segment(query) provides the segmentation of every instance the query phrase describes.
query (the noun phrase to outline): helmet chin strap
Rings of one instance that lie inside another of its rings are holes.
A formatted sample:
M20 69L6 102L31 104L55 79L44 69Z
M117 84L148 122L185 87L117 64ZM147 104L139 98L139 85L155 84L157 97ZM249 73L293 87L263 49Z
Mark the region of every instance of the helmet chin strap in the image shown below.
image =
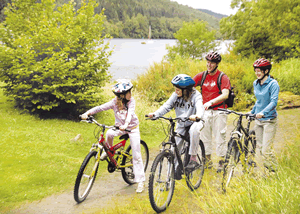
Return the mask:
M214 73L218 67L218 64L211 72L207 72L210 73Z
M263 77L259 79L258 80L259 83L261 83L261 82L265 77L269 75L269 72L266 73L265 71L266 71L265 69Z

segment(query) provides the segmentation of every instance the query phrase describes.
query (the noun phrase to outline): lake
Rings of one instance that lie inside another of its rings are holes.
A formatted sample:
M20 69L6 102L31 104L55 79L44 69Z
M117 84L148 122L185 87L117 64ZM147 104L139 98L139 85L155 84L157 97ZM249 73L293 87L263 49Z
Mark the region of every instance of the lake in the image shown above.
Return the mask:
M132 79L136 78L137 75L146 72L148 68L156 62L161 62L163 56L167 54L166 45L175 46L177 40L173 39L154 39L149 42L144 39L115 39L107 40L104 41L110 41L110 48L114 48L113 52L109 59L109 62L112 63L109 71L113 77L113 79L125 78ZM224 53L227 51L228 45L234 41L231 40L224 40L218 48L220 53ZM142 42L146 42L146 44L142 44Z

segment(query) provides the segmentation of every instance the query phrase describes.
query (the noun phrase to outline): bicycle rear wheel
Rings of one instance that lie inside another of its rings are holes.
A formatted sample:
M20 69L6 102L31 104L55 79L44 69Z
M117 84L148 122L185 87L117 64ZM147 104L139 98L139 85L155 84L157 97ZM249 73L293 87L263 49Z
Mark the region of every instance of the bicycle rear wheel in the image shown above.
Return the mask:
M133 170L133 165L131 165L131 166L123 168L121 168L122 176L125 182L131 185L135 183L134 180L135 176ZM149 152L147 144L142 140L141 139L140 144L141 154L144 167L144 171L146 172L149 160ZM122 165L128 164L132 164L132 151L131 146L130 144L126 150L126 153L131 155L129 157L125 156L124 156L122 161Z
M97 152L95 151L91 151L85 158L80 168L75 182L74 191L74 198L77 203L80 203L84 201L88 195L91 190L95 180L97 173L99 165L99 163L97 160Z
M158 213L165 211L171 202L175 187L175 178L174 180L175 173L174 158L173 154L169 152L163 151L156 157L153 163L150 174L149 179L149 184L148 189L150 202L153 209Z
M238 146L239 144L240 146L239 139L237 138L231 138L228 144L228 149L225 157L225 161L223 171L222 188L225 193L226 191L226 189L229 185L231 179L232 179L234 171L239 161L240 152Z
M199 144L197 150L197 163L200 165L197 167L192 171L186 171L186 182L188 187L193 191L198 188L199 188L200 184L201 184L204 173L205 159L205 150L203 142L200 139ZM188 162L183 164L185 167L188 163L190 158L189 152L189 149L188 148L185 152L188 158L183 159Z

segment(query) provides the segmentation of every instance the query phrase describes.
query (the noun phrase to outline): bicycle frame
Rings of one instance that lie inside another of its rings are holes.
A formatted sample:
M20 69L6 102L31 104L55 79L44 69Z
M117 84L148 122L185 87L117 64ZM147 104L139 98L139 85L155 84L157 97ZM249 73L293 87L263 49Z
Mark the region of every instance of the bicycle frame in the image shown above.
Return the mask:
M121 161L125 155L128 159L130 156L130 155L123 151L125 147L128 138L127 136L123 137L124 135L121 136L120 139L124 138L122 141L116 144L111 146L105 141L104 134L105 130L107 127L107 126L99 124L94 121L92 121L102 128L102 130L99 138L98 145L100 145L96 147L96 150L98 153L99 154L101 147L102 146L105 151L107 154L111 163L113 163L114 166L119 169L128 167L133 166L133 164L129 164L121 165ZM94 150L95 149L95 145L93 145L91 149L92 150ZM98 161L100 161L100 155L98 155L97 160ZM114 158L115 154L118 155L117 158ZM119 149L120 149L121 147L121 151L115 151Z
M230 139L233 139L237 137L239 140L237 143L237 145L239 149L241 154L244 154L244 152L248 152L244 149L248 146L246 144L245 146L245 141L247 141L253 136L250 136L250 125L253 120L255 120L255 117L257 117L253 114L245 114L236 112L231 110L218 108L220 109L217 110L226 112L228 114L233 113L239 116L238 123L237 121L237 125L234 130L234 131L231 132L231 136ZM249 118L246 127L243 126L242 121L243 117L247 117ZM243 159L247 157L245 155L245 157ZM247 153L246 154L247 156Z
M183 163L181 159L177 145L175 139L175 137L179 137L186 141L187 142L189 142L189 140L186 136L179 134L176 132L175 131L175 124L176 124L173 119L170 119L171 126L170 129L169 141L167 142L163 142L163 149L161 150L165 150L165 146L168 145L169 145L174 148L174 152L176 157L179 164L180 170L184 171ZM185 173L183 173L183 178L185 177ZM172 149L171 152L173 152Z
M175 127L176 123L174 122L178 119L181 119L182 121L182 118L167 118L162 116L161 118L168 120L169 120L171 125L169 129L170 131L169 138L168 142L164 142L162 143L163 149L161 149L161 151L165 150L169 150L170 152L174 153L175 157L176 157L181 171L183 171L183 178L185 178L185 167L183 166L183 162L181 158L180 153L177 146L175 139L175 137L179 137L185 141L190 143L189 137L175 132ZM173 151L169 149L165 149L166 144L167 145L170 145L171 149L173 146L174 150L175 151ZM204 121L201 119L199 119L200 122L200 120Z
M180 134L175 131L175 125L178 120L185 122L191 119L187 118L168 118L161 116L151 119L155 120L160 118L167 120L170 124L165 134L167 134L167 140L161 143L162 147L159 154L155 158L152 165L149 180L149 184L148 188L149 192L149 197L152 208L159 213L167 209L167 208L171 202L175 188L175 180L185 179L188 187L192 191L196 190L200 185L204 174L205 158L205 149L202 141L199 138L197 149L195 149L195 160L194 166L187 168L191 155L189 154L190 140L189 133L187 130ZM182 149L179 151L178 145L176 144L175 137L178 137L184 140ZM201 119L197 119L196 122L202 121Z
M87 197L95 181L97 174L100 162L106 160L107 164L107 169L109 173L113 173L117 170L120 170L123 178L126 183L130 185L135 184L135 174L133 170L132 156L131 154L132 149L130 144L124 151L125 144L129 138L129 134L123 134L119 139L121 140L117 144L110 146L106 140L104 134L106 129L120 130L120 128L116 126L107 126L103 124L99 124L91 115L83 122L94 123L101 129L97 129L97 132L94 131L94 134L97 140L92 146L89 153L86 156L81 165L76 178L74 189L74 198L77 203L83 202ZM146 171L149 159L149 151L146 143L142 140L140 140L141 150L141 154L143 162L144 171ZM107 155L105 159L101 157L103 150L105 151ZM130 132L132 130L125 129L126 132Z
M249 121L248 119L247 127L245 129L242 124L242 119L243 115L239 115L238 123L236 129L236 131L234 131L231 133L231 137L234 137L232 136L237 135L240 140L243 135L244 134L247 139L250 137L249 133L250 125L253 119L250 117Z

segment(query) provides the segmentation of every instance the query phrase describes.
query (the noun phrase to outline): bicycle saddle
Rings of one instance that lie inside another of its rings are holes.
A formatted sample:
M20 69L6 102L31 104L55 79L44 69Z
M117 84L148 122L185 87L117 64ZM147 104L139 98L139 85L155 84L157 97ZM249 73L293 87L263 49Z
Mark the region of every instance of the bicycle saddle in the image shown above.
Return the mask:
M119 139L121 140L122 139L128 140L129 139L129 135L127 134L122 135Z

